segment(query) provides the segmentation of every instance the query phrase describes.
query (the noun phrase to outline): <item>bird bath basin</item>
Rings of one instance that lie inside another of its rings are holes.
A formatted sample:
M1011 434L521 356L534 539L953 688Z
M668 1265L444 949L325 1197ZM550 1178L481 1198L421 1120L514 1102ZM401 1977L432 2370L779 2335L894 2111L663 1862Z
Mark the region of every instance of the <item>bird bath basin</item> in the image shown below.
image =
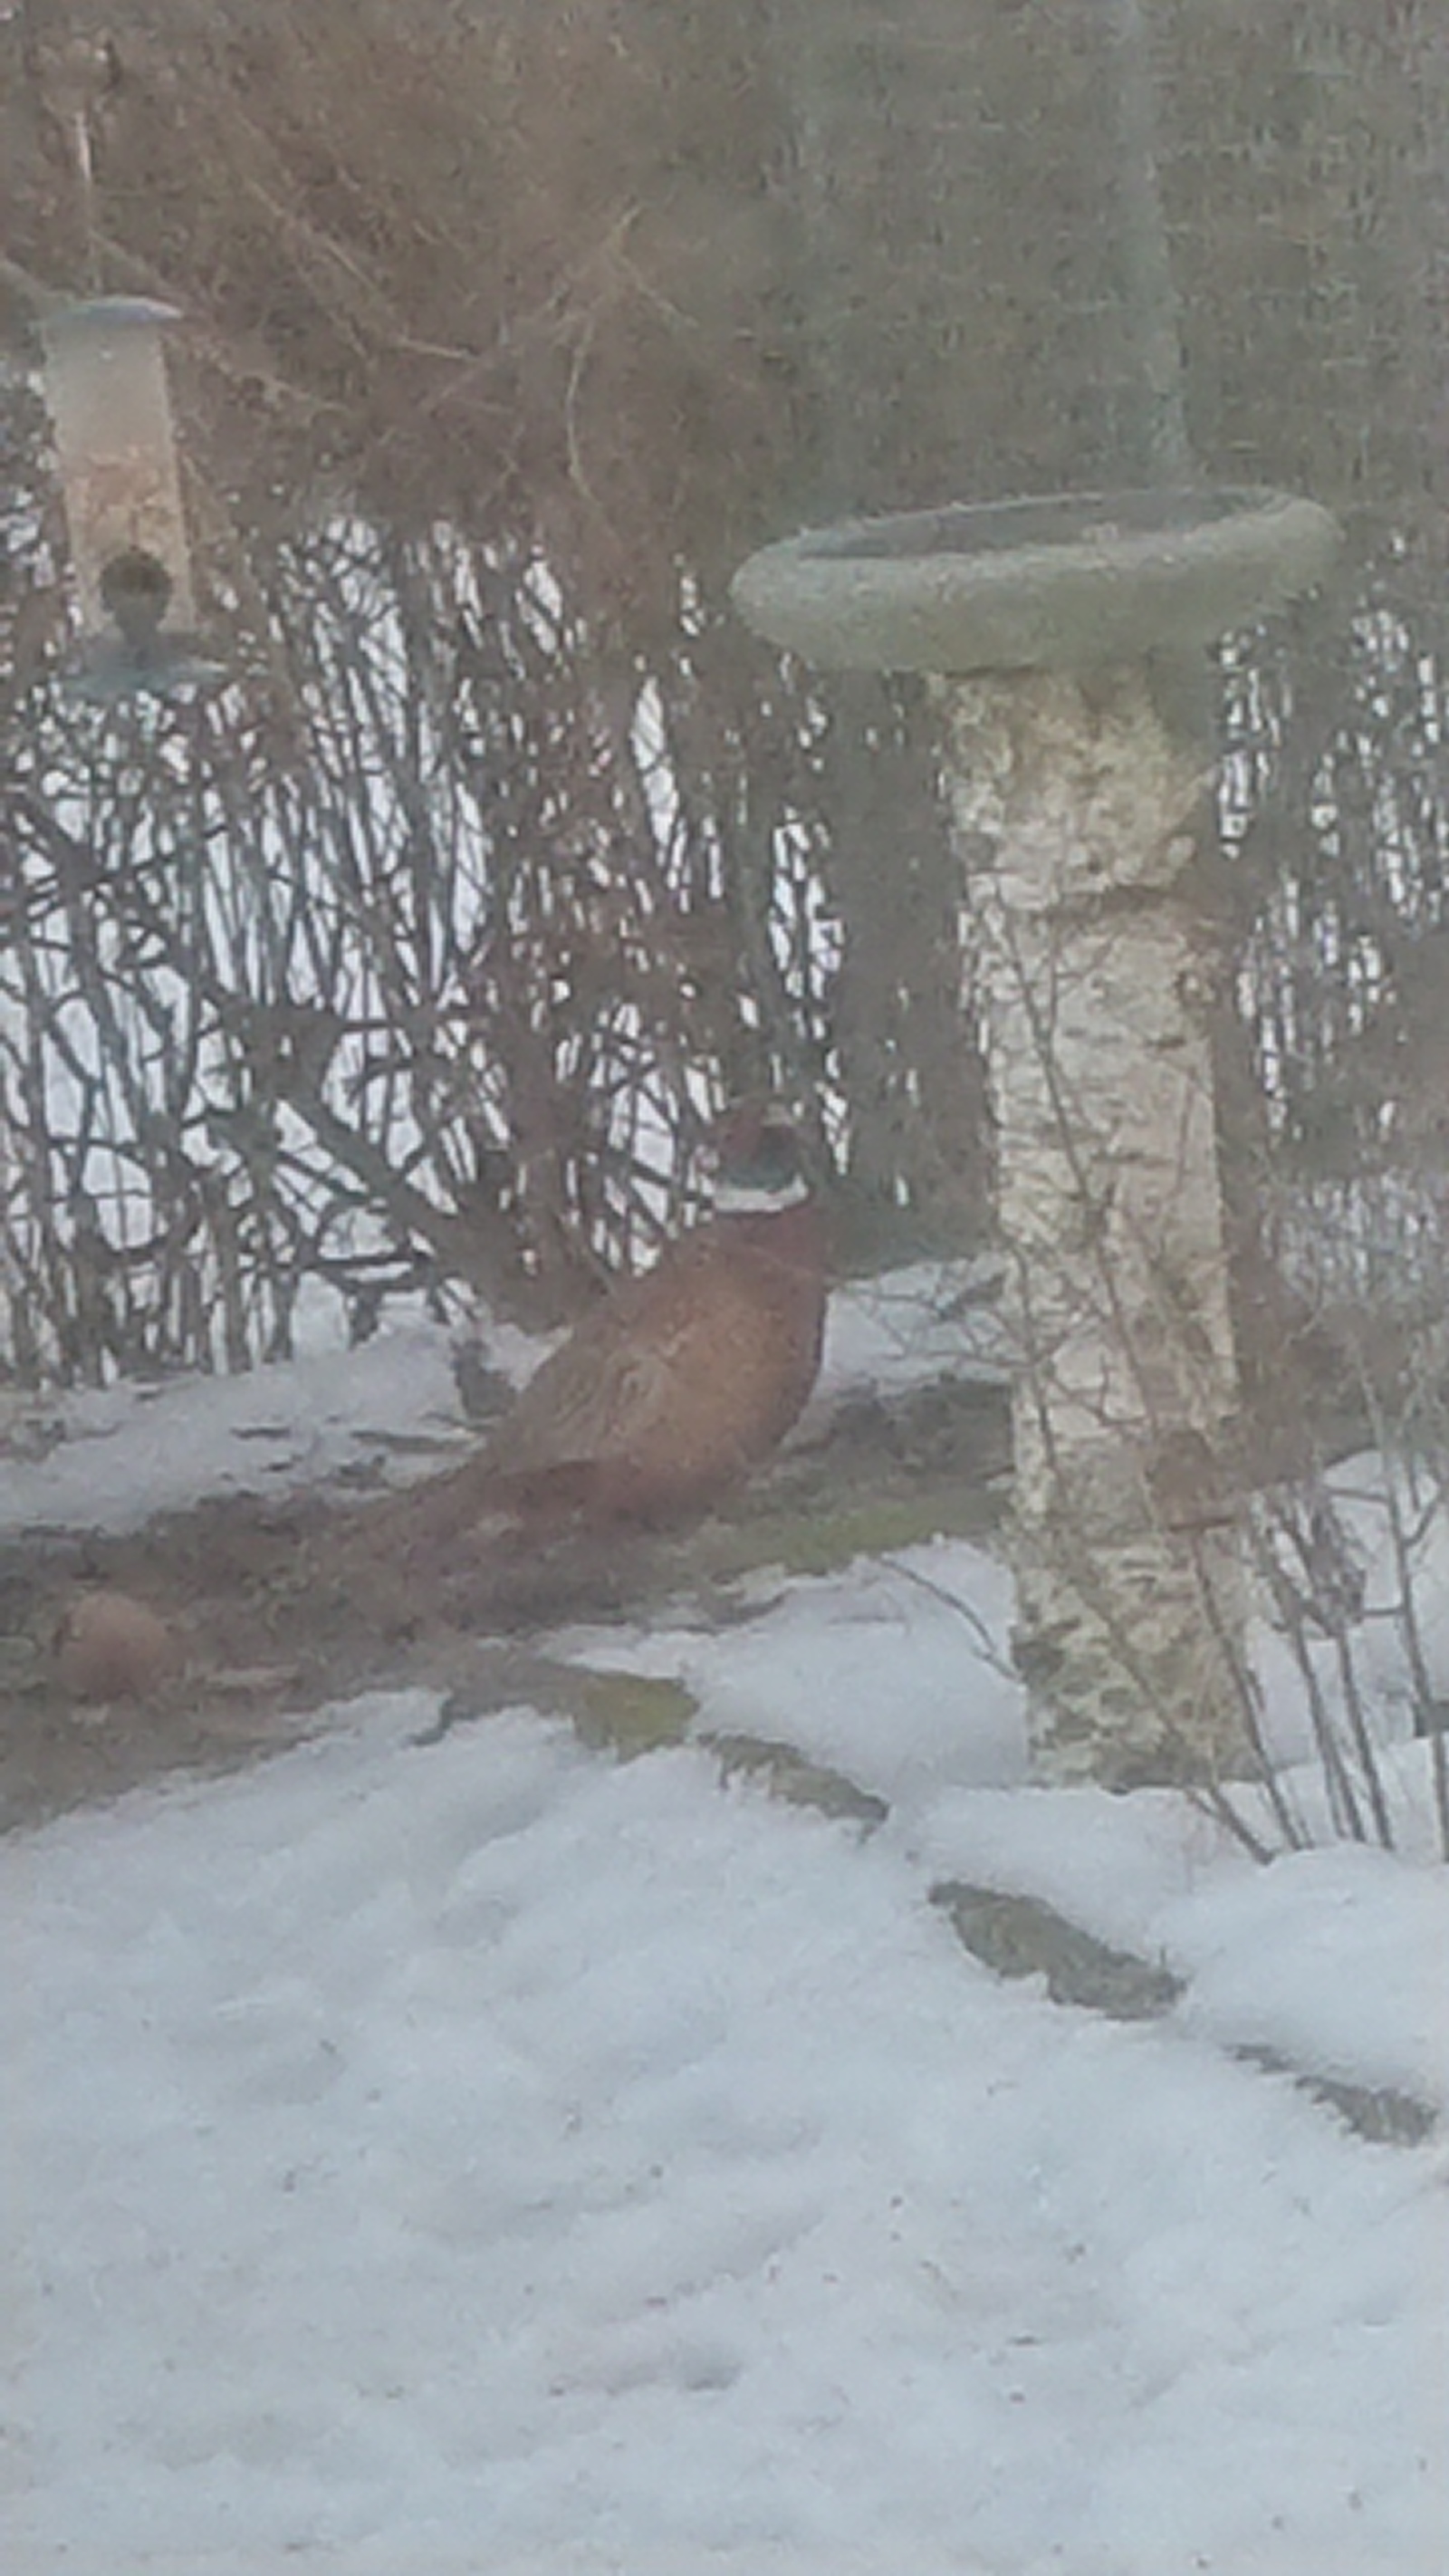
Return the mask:
M1062 496L911 512L808 532L757 552L736 576L732 596L743 619L772 642L824 666L955 674L1030 669L1083 670L1206 646L1312 586L1331 566L1340 540L1334 519L1312 502L1268 491L1180 489Z

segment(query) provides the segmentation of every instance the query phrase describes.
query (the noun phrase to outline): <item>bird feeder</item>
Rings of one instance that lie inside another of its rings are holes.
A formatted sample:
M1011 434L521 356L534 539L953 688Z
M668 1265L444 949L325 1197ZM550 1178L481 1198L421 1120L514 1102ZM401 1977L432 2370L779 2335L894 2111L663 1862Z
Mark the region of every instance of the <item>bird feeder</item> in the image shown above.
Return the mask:
M1194 862L1211 832L1212 748L1201 720L1211 644L1318 582L1338 548L1335 522L1312 503L1260 491L1168 490L956 507L840 526L765 549L736 575L735 605L767 639L821 665L930 673L943 719L946 779L988 1061L1015 1352L1012 1547L1019 1613L1015 1642L1039 1773L1114 1783L1240 1772L1253 1758L1244 1697L1246 1586L1233 1471L1237 1401L1209 1039L1213 946Z
M162 345L164 329L180 318L170 306L146 299L107 297L52 307L42 318L46 390L54 428L79 613L79 648L71 685L84 695L109 698L217 679L222 667L204 657L197 632L184 516Z

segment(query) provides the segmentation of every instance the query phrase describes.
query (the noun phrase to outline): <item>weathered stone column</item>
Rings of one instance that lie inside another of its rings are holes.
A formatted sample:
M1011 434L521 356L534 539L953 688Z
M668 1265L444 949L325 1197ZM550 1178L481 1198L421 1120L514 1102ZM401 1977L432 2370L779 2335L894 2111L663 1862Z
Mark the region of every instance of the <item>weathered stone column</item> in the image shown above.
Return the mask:
M820 661L932 670L943 715L946 777L984 1000L999 1172L999 1213L1017 1354L1012 1548L1018 1591L1017 1657L1028 1686L1035 1755L1042 1776L1130 1781L1233 1773L1249 1759L1242 1684L1244 1592L1228 1456L1236 1398L1198 907L1187 887L1210 782L1210 755L1178 715L1210 640L1313 581L1332 558L1337 532L1323 511L1272 495L1168 493L956 510L871 522L772 548L745 567L735 585L741 611L770 638Z

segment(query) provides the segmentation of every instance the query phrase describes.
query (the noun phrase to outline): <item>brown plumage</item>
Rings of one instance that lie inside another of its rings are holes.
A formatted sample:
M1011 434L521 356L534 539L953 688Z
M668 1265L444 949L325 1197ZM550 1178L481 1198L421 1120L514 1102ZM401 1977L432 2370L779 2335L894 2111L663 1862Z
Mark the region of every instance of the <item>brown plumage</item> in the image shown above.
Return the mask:
M823 1227L802 1172L796 1132L785 1111L773 1105L733 1111L718 1131L716 1213L672 1242L647 1274L620 1283L541 1366L478 1458L405 1501L409 1535L443 1534L499 1514L534 1530L625 1521L659 1523L710 1505L772 1450L801 1413L818 1374L826 1304Z

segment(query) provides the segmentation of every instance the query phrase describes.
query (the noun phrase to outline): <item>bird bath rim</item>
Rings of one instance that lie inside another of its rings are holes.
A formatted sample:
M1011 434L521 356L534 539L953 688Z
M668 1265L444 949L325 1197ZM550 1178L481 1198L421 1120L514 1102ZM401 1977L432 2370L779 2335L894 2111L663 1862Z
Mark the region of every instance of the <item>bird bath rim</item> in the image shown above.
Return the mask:
M820 665L964 675L1016 669L1090 669L1204 648L1316 585L1332 567L1342 539L1335 519L1314 502L1256 487L1169 487L967 503L839 523L767 547L743 564L731 585L734 604L745 621L768 640Z

